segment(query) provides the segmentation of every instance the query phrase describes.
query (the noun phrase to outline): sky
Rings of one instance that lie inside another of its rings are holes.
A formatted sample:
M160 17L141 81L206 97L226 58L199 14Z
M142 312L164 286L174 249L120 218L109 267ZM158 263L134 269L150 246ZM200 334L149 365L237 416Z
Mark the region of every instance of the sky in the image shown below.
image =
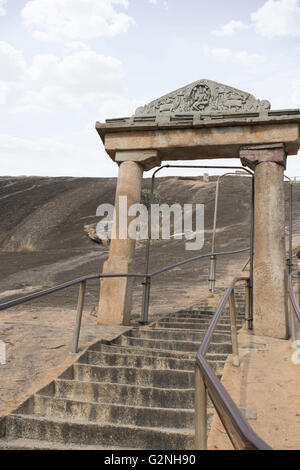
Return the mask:
M19 175L109 177L117 175L117 165L110 160L95 129L95 122L115 117L132 116L136 108L179 88L201 79L213 80L251 93L259 99L269 99L273 109L300 108L300 0L148 0L0 0L0 175ZM300 176L300 159L295 156L288 159L287 175ZM237 164L237 160L218 160L220 164ZM170 169L161 176L180 173ZM195 170L180 172L195 175Z

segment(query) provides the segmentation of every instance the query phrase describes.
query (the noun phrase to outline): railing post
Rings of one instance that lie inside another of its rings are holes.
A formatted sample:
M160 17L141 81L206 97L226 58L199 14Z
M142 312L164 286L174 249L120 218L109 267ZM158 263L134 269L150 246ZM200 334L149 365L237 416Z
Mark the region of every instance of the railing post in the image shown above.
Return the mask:
M298 304L300 307L300 270L298 273Z
M248 280L246 284L246 290L245 309L245 318L247 322L247 326L250 331L251 329L251 322L250 303L250 280Z
M195 450L207 450L207 392L205 384L200 370L196 363L195 374Z
M292 340L292 348L297 349L298 345L297 344L296 325L295 320L295 314L291 300L290 295L289 298L288 307L289 317L290 329L290 333Z
M143 324L148 324L149 310L150 296L151 282L151 278L150 276L146 276L143 282L143 290L142 311L141 319L140 323Z
M216 256L214 255L212 255L210 259L211 260L210 267L210 276L209 281L210 285L209 290L212 292L214 292L215 288L216 276Z
M232 291L229 298L230 315L231 327L232 349L233 364L234 366L239 367L240 363L239 359L238 342L237 337L236 316L236 309L234 291L233 289Z
M72 354L77 354L78 350L79 337L80 333L81 324L84 301L86 286L86 281L82 281L80 284L78 297L77 312L76 323L74 331L73 342Z

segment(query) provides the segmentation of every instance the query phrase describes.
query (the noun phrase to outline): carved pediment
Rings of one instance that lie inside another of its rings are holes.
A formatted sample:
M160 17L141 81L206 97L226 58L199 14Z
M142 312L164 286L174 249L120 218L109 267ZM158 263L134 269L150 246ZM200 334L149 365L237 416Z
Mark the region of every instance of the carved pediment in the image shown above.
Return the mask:
M201 113L205 114L214 113L237 113L266 111L270 109L271 105L269 101L265 100L260 101L250 94L228 86L204 79L186 86L162 97L136 110L135 116L153 116L169 114L188 113Z

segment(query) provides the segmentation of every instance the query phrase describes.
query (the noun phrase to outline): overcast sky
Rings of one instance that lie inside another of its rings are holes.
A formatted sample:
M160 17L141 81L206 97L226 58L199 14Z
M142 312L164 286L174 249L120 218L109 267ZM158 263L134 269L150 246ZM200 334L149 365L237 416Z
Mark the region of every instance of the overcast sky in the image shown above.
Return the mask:
M300 108L300 0L48 0L0 0L0 104L1 114L0 143L1 175L96 176L117 176L117 166L110 161L95 130L95 121L112 117L131 116L137 107L194 81L205 78L226 84L254 94L257 98L270 100L273 109ZM300 176L300 158L290 156L287 174Z

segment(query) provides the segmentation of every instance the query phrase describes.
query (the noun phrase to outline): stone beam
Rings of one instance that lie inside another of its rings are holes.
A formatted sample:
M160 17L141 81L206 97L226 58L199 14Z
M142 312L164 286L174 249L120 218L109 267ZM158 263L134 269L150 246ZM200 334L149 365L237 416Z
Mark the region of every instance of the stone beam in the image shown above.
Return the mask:
M277 124L255 124L239 126L223 126L180 129L169 129L143 130L135 129L115 131L106 130L104 139L106 152L115 160L116 152L141 151L153 149L158 150L161 160L178 160L214 158L240 158L240 148L251 145L275 144L281 141L285 146L287 154L294 155L298 152L300 143L299 123L279 123Z

